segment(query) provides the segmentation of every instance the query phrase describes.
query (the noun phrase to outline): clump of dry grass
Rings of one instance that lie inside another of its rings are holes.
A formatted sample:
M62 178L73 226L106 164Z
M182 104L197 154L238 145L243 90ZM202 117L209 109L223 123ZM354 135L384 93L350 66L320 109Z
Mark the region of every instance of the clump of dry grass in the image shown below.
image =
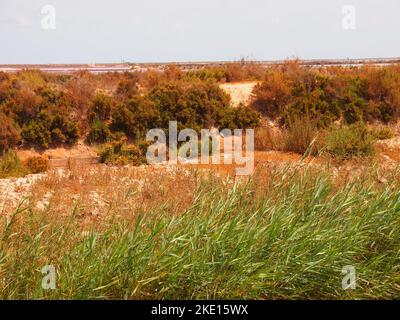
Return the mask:
M64 216L72 213L66 208L74 208L74 215L89 220L98 220L104 218L111 210L116 216L133 217L140 210L145 211L149 208L156 205L166 205L174 212L182 212L193 199L193 193L200 178L192 170L164 166L156 167L147 166L137 167L109 167L104 165L93 167L76 167L62 173L55 171L50 172L36 184L32 191L32 195L30 199L31 204L37 204L47 194L51 194L51 213L56 216ZM115 205L123 202L123 207Z
M259 151L282 150L284 149L284 134L282 130L278 128L274 127L265 126L255 129L254 145L255 150Z

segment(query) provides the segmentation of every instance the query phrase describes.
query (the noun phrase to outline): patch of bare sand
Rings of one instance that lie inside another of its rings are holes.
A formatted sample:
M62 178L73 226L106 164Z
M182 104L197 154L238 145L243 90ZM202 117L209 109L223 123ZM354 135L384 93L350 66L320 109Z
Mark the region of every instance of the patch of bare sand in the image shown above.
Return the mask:
M251 98L252 92L255 86L259 82L255 81L252 81L254 82L247 82L229 83L221 84L220 87L222 89L228 94L231 96L232 103L234 107L238 106L242 103L246 105L249 103Z

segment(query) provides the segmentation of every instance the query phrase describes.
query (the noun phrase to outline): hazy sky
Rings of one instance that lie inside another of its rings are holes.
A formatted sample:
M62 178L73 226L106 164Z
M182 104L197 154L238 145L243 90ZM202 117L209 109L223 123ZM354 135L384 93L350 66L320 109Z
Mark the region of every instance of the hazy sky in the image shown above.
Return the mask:
M0 0L0 64L11 63L83 63L131 61L135 62L209 60L233 60L247 57L260 60L283 59L291 57L310 58L326 58L389 57L400 56L399 32L400 28L400 0L392 0L233 0L35 0ZM43 19L48 27L54 16L42 11L44 5L52 5L55 9L55 29L43 29ZM342 9L347 5L353 6L355 10L355 21Z

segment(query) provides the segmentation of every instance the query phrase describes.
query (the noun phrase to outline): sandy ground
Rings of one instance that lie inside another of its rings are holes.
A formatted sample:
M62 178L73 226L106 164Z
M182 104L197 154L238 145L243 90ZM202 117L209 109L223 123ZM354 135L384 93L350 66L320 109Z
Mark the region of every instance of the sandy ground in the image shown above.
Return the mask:
M95 149L83 143L83 141L79 141L77 144L69 148L57 147L59 148L50 149L43 151L39 151L34 149L22 150L17 151L19 157L23 161L30 157L37 156L44 156L50 159L75 158L73 157L97 157L97 153L96 153Z
M45 173L18 178L0 179L0 215L7 215L12 213L24 199L23 207L30 204L37 210L44 210L55 199L54 195L57 194L60 214L69 211L76 199L83 199L86 208L91 215L106 214L108 204L114 201L113 195L120 188L124 189L117 194L124 196L128 194L135 194L132 190L141 189L148 190L144 196L150 196L152 188L162 180L169 181L171 185L165 191L176 197L176 203L180 203L180 194L184 194L188 187L187 180L196 176L191 169L201 172L210 173L214 176L220 176L235 175L236 164L205 165L189 164L170 165L164 164L135 167L130 166L120 167L107 166L102 164L98 164L69 170L63 169L53 169ZM360 174L372 164L368 161L362 162L355 161L342 164L334 164L327 166L327 159L322 157L302 159L298 154L275 151L256 151L254 157L254 166L263 170L267 168L294 166L299 167L308 166L330 171L334 177L341 175L355 175ZM379 169L376 174L378 183L386 183L385 173L396 169L400 162L399 157L394 157L395 154L400 154L400 147L396 144L398 137L381 143L386 147L376 157L375 162L379 164ZM179 188L183 189L181 193L174 192ZM393 145L392 149L386 149L388 145ZM142 201L135 198L131 201Z
M239 83L231 83L221 84L220 87L227 93L231 96L233 106L237 107L240 103L246 104L247 105L251 97L252 92L254 87L258 82L241 82Z

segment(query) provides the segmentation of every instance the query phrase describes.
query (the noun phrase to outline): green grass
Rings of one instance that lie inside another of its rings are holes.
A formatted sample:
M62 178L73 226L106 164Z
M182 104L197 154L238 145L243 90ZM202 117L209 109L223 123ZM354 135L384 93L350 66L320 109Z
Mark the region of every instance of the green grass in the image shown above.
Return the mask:
M86 233L82 232L79 219L75 217L73 207L67 219L52 219L51 215L35 212L29 204L20 206L11 217L4 218L0 239L0 298L7 299L193 299L234 298L257 299L355 299L400 298L400 191L398 179L388 177L387 186L376 186L368 181L372 175L340 187L335 186L326 173L296 172L289 170L276 170L267 184L254 181L235 185L227 191L224 181L206 179L198 188L195 201L184 213L174 214L167 205L155 207L144 214L137 213L137 218L130 222L113 218ZM45 291L41 289L41 268L47 264L55 264L57 272L57 289ZM342 267L353 264L357 273L357 288L349 291L341 289ZM121 204L115 204L109 215L118 209Z

